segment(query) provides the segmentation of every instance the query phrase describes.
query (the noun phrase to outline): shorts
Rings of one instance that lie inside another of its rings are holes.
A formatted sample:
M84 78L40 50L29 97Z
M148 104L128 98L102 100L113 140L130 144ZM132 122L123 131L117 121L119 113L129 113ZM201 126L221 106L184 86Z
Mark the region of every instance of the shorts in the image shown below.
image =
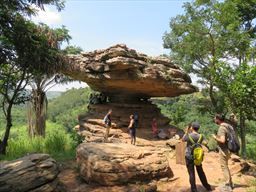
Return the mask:
M136 135L136 130L135 129L131 129L129 130L130 134L131 137L135 137Z

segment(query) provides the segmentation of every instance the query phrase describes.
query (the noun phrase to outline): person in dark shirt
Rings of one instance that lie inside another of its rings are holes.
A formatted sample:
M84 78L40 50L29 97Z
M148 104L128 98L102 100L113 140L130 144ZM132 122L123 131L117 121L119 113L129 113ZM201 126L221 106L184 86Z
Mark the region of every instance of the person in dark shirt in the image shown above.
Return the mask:
M193 144L189 138L189 137L192 138L195 143L199 143L201 144L203 140L203 136L202 135L198 133L200 126L198 122L194 122L190 125L189 125L182 139L183 141L187 142L186 153L185 151L186 166L188 171L190 184L191 186L191 192L197 192L197 190L195 178L195 173L193 155L193 150L192 146ZM201 182L205 188L209 191L212 191L211 187L208 182L204 172L203 169L202 165L198 165L200 166L196 166L196 169Z

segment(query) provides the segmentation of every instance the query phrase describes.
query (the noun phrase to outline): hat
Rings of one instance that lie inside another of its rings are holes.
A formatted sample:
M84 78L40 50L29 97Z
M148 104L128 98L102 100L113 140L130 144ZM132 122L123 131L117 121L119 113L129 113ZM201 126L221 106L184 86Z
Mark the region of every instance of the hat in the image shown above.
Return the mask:
M199 129L200 128L200 124L198 122L194 122L191 124L192 128Z

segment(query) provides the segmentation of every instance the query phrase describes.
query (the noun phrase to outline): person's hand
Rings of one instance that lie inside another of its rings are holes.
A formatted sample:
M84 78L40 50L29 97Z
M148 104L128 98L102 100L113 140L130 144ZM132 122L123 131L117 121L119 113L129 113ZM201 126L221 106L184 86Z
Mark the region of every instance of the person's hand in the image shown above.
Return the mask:
M212 136L216 141L216 135L214 134L212 134Z

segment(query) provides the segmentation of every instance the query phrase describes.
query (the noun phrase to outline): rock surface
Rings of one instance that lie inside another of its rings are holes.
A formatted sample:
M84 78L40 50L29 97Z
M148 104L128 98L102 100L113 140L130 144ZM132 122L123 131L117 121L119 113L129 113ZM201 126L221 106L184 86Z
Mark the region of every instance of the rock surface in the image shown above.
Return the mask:
M46 154L33 154L21 158L16 160L0 163L0 191L3 192L28 192L26 191L33 192L54 192L58 191L57 188L58 182L56 178L59 172L58 167L54 159L50 158L50 156Z
M90 183L97 183L101 185L105 185L109 186L129 183L144 182L148 182L154 180L154 179L169 178L173 176L173 174L169 166L167 158L162 151L158 151L156 148L150 147L140 147L122 143L118 144L114 143L83 143L78 146L77 151L77 162L80 168L80 174L84 180Z
M91 52L83 53L79 55L70 55L67 59L67 66L61 71L66 75L70 76L74 79L85 82L94 90L101 92L108 96L113 101L134 101L142 98L159 97L165 96L166 97L171 97L183 94L188 94L197 91L197 88L191 84L191 80L189 76L176 65L174 64L168 59L164 57L150 57L144 54L137 53L135 50L127 48L124 44L118 44L103 50L98 50Z
M130 139L128 133L129 118L130 114L134 114L136 112L139 116L139 124L137 129L137 133L138 138L142 138L153 139L153 135L151 129L152 118L157 118L157 124L159 129L164 129L168 137L166 138L171 138L178 134L179 138L183 135L183 131L173 126L169 125L169 119L161 114L160 109L155 105L148 102L141 102L136 104L114 103L110 103L89 105L89 112L83 115L78 115L79 125L75 128L79 135L85 138L85 141L90 142L100 142L103 138L105 131L105 127L103 121L104 116L105 116L109 109L112 109L112 115L111 117L113 126L110 133L111 140L115 143L129 143ZM137 139L139 144L148 145L144 143L151 143L147 140L141 141L141 139Z

